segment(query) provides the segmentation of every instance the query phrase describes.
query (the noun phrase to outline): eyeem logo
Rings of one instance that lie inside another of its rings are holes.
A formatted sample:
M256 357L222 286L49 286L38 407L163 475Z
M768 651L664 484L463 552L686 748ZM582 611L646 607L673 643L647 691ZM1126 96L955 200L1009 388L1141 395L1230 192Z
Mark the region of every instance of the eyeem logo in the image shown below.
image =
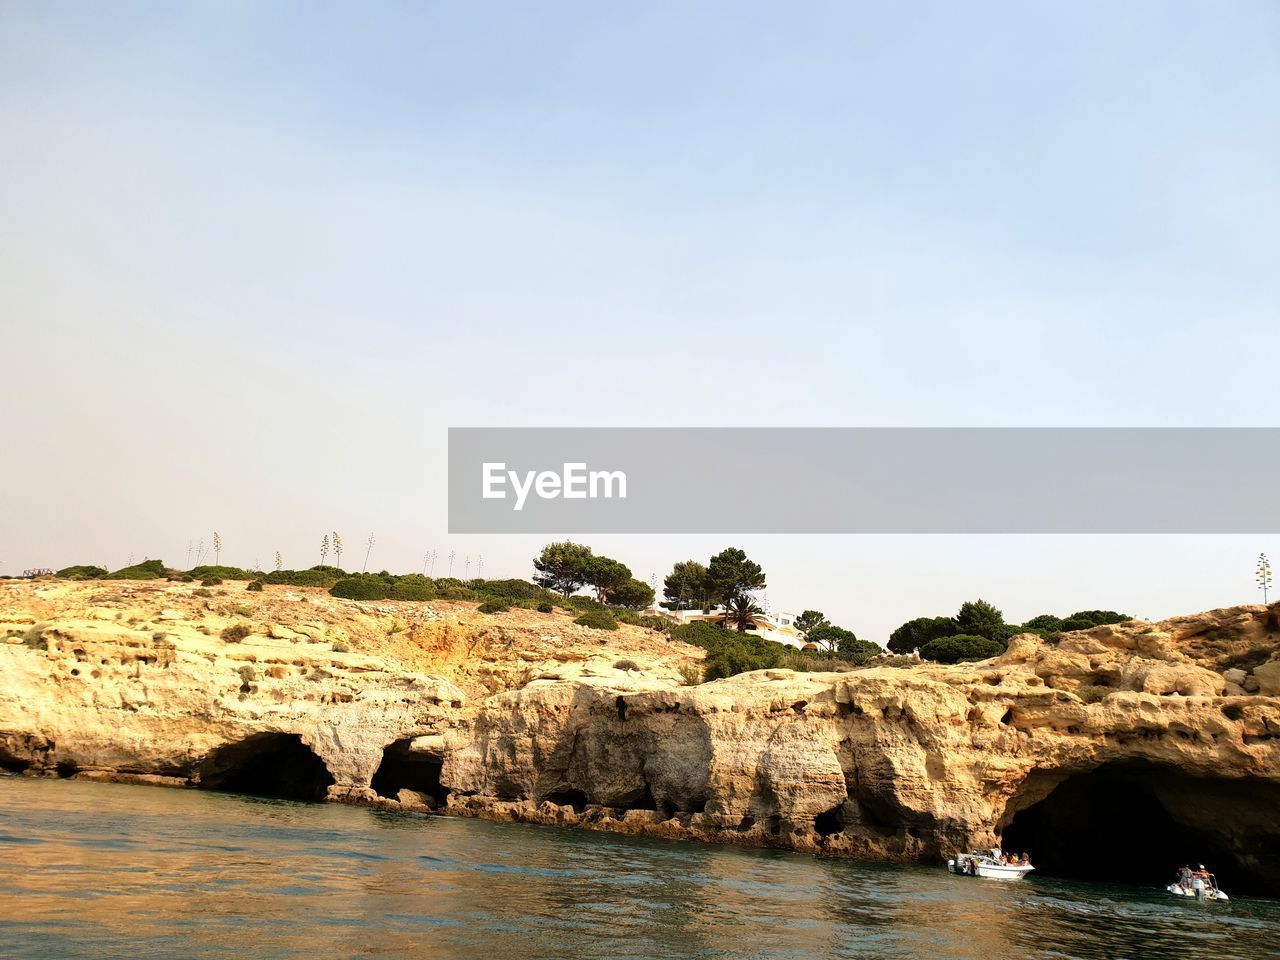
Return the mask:
M541 499L548 500L560 498L569 499L626 498L626 474L622 471L588 471L585 462L565 462L560 473L549 470L520 472L507 469L506 462L483 462L482 467L482 493L484 499L508 499L508 484L514 494L513 511L521 511L531 491Z

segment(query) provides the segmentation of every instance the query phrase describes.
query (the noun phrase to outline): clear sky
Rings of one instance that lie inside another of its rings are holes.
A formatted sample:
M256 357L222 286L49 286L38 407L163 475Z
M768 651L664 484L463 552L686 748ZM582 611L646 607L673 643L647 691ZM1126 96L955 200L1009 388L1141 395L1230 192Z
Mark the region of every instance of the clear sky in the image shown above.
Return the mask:
M526 575L540 539L445 535L444 432L449 425L1276 425L1276 317L1280 292L1280 7L1272 2L542 4L0 3L0 23L0 328L4 378L0 486L0 571L156 557L182 564L188 541L222 532L225 562L313 564L322 532L341 529L351 558L372 530L375 567L418 568L425 550L485 558L485 575ZM1251 565L1260 549L1280 556L1280 537L749 537L738 542L766 566L774 606L818 608L873 640L911 616L942 613L979 594L1015 617L1104 606L1152 617L1253 600ZM645 579L688 556L704 559L732 538L589 537Z

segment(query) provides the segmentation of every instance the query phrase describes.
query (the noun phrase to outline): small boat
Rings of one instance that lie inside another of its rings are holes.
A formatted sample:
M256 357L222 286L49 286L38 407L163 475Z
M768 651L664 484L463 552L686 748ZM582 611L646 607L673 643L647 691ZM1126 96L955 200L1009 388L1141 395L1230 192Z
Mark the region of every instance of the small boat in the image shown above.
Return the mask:
M1167 886L1166 890L1174 896L1192 898L1201 901L1207 900L1228 902L1230 897L1219 888L1215 876L1207 871L1202 863L1195 871L1187 867L1181 868L1175 881Z
M1008 863L1002 858L997 848L987 853L972 852L947 860L948 870L954 874L1004 880L1020 880L1035 868L1028 863Z

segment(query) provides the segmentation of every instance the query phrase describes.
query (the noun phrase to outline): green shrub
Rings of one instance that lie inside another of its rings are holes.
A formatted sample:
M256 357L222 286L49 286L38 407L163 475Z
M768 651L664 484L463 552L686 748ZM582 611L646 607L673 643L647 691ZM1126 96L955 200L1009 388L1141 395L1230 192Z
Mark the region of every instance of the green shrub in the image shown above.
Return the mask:
M599 630L617 631L619 622L606 610L588 610L574 620L575 624Z
M220 636L225 642L232 643L238 643L250 635L251 631L248 625L242 624L237 624L226 627L222 630Z
M203 580L216 578L220 580L238 580L243 581L257 579L257 573L233 566L215 565L201 565L186 572L193 578Z
M543 602L537 605L537 611L546 614L554 613L554 607L551 603Z
M1049 614L1043 614L1030 619L1022 625L1020 630L1045 636L1059 632L1063 629L1063 619Z
M169 574L161 560L147 560L129 567L123 568L107 575L109 579L147 580L164 578Z
M56 576L60 578L77 580L98 579L106 577L108 571L101 567L90 565L74 565L57 571Z
M264 582L260 579L252 580L247 586L245 590L257 592L262 592L264 589Z
M489 600L480 604L477 608L479 612L487 614L494 614L509 611L510 605L499 600Z
M953 636L939 638L924 645L919 652L922 659L951 664L963 661L984 660L1004 652L1005 644L999 641L978 636L961 634Z
M954 619L947 617L924 617L914 619L905 623L891 633L888 643L888 649L893 653L908 654L939 638L956 634L959 630Z
M390 598L392 586L391 578L385 578L376 574L360 574L347 577L336 582L329 591L332 596L356 600L381 600Z
M392 578L390 595L392 599L403 600L423 601L435 599L437 594L434 582L430 579L420 574L410 574Z
M509 601L521 600L544 601L551 599L547 590L527 581L516 579L506 579L504 580L474 580L464 586L477 594Z
M672 639L709 650L713 649L733 638L729 631L705 621L695 621L673 627L670 633Z
M220 577L207 577L200 582L203 587L208 587L222 585L223 581Z

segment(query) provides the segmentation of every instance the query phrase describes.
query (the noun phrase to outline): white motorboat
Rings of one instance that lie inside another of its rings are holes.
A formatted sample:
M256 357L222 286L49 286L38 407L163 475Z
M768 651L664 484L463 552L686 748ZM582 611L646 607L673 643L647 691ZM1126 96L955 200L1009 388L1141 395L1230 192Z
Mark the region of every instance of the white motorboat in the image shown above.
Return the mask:
M1205 869L1203 865L1199 865L1198 869L1194 871L1186 867L1181 868L1175 881L1167 886L1166 890L1174 896L1192 898L1201 901L1209 900L1227 902L1230 897L1217 886L1216 877Z
M1020 880L1035 868L1029 863L1016 863L1006 862L1001 856L999 850L993 850L988 853L973 852L955 857L947 861L949 871L954 874L1004 880Z

